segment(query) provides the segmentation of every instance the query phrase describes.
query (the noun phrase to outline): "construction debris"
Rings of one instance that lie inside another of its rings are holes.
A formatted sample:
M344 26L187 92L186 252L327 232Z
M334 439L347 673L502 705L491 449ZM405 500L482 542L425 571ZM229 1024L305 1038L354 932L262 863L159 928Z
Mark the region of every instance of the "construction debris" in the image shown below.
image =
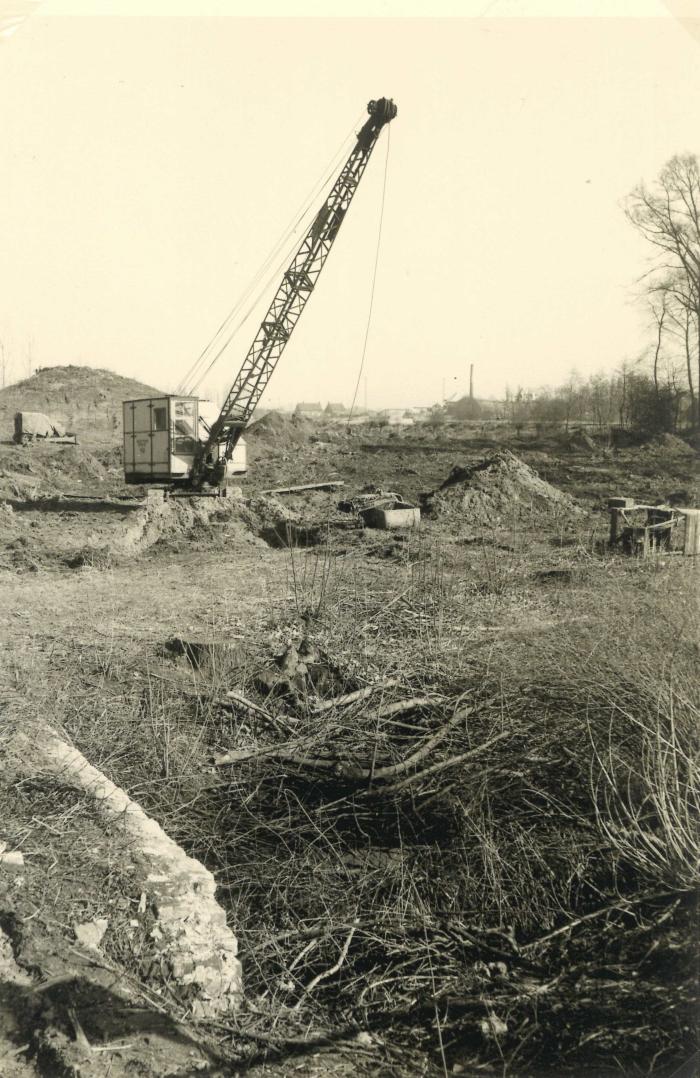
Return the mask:
M95 920L74 925L74 931L77 941L89 950L99 950L100 946L108 928L109 922L107 918L96 918Z
M14 418L14 430L13 441L20 445L26 445L35 440L46 440L63 444L77 444L77 435L68 432L56 422L42 413L34 412L16 412Z
M400 494L371 486L351 499L339 502L337 507L340 512L357 514L363 527L382 529L410 528L418 526L420 519L420 509L405 501Z
M24 867L24 857L21 851L13 851L9 852L4 852L0 854L0 870L21 871Z
M339 502L337 507L340 512L358 514L369 508L380 508L387 507L401 500L401 496L393 491L386 491L380 488L366 488L363 492L350 499Z
M202 1017L212 1017L236 1010L241 999L242 985L241 967L237 957L237 941L227 924L225 912L215 899L216 884L213 876L200 862L188 856L139 805L95 767L77 750L53 734L49 734L39 753L40 769L93 797L98 813L109 825L122 827L129 837L132 860L138 875L137 884L146 894L157 918L151 937L160 967L166 970L173 986L183 989L193 1014ZM97 934L88 932L89 940L94 942ZM75 926L78 939L81 926Z
M577 428L571 432L568 441L568 447L571 449L586 452L597 452L598 446L584 428Z
M399 500L387 507L381 508L375 506L362 510L359 515L365 527L384 530L414 528L419 526L421 514L420 509Z
M700 509L679 507L668 504L652 505L635 503L634 499L623 497L615 497L608 500L610 519L609 546L614 547L619 544L626 554L645 557L662 549L669 552L680 549L681 543L674 540L679 528L682 533L682 552L687 557L700 555Z

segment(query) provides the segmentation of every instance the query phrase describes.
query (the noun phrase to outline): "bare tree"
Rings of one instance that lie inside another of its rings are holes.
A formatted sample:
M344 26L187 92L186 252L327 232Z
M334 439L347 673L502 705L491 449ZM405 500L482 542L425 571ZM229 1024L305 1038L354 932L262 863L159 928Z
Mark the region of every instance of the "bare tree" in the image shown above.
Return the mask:
M654 321L656 332L656 338L653 361L653 379L656 396L659 397L659 363L662 349L664 325L667 315L668 296L666 292L662 290L651 297L649 305Z
M642 183L635 188L627 200L626 215L637 231L654 247L653 265L645 277L650 294L672 295L676 304L683 309L688 319L688 341L694 355L696 370L700 379L700 171L696 155L675 155L666 163L652 189ZM693 422L698 423L694 388L691 394L693 406ZM657 319L659 339L663 330Z
M618 406L619 426L623 428L627 425L628 419L627 409L628 401L628 396L627 392L628 386L628 362L625 358L621 365L619 373L619 391Z
M696 361L697 321L694 307L683 281L676 276L665 280L659 286L659 291L663 290L667 320L667 330L681 342L684 365L690 399L690 411L693 427L698 425L700 403L697 396L693 368Z

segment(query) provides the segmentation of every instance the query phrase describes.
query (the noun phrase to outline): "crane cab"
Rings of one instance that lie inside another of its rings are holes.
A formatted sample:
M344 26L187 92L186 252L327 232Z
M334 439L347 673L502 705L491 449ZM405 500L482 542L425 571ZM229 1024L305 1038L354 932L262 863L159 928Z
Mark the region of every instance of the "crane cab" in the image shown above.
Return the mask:
M125 401L123 405L123 458L125 482L131 484L163 483L167 484L188 485L198 444L206 440L208 431L207 418L218 410L210 403L191 396L162 395L164 396ZM236 446L232 459L227 462L226 475L243 475L247 469L245 442L241 439Z

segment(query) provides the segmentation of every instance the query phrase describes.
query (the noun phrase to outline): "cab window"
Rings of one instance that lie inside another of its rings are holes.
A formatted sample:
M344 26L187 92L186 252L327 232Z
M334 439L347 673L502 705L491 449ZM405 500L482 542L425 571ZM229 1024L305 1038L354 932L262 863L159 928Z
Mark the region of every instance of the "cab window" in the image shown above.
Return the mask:
M174 433L179 435L186 436L191 438L195 436L194 422L195 412L194 402L190 401L176 401L174 407L174 418L173 423Z

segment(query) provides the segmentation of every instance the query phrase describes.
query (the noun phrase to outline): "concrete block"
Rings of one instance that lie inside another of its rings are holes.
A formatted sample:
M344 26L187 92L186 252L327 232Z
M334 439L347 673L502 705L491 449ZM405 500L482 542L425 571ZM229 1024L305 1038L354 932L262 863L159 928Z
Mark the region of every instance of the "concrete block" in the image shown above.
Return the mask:
M366 527L385 530L416 528L420 522L420 508L400 504L391 508L381 508L373 507L361 511L360 515Z

